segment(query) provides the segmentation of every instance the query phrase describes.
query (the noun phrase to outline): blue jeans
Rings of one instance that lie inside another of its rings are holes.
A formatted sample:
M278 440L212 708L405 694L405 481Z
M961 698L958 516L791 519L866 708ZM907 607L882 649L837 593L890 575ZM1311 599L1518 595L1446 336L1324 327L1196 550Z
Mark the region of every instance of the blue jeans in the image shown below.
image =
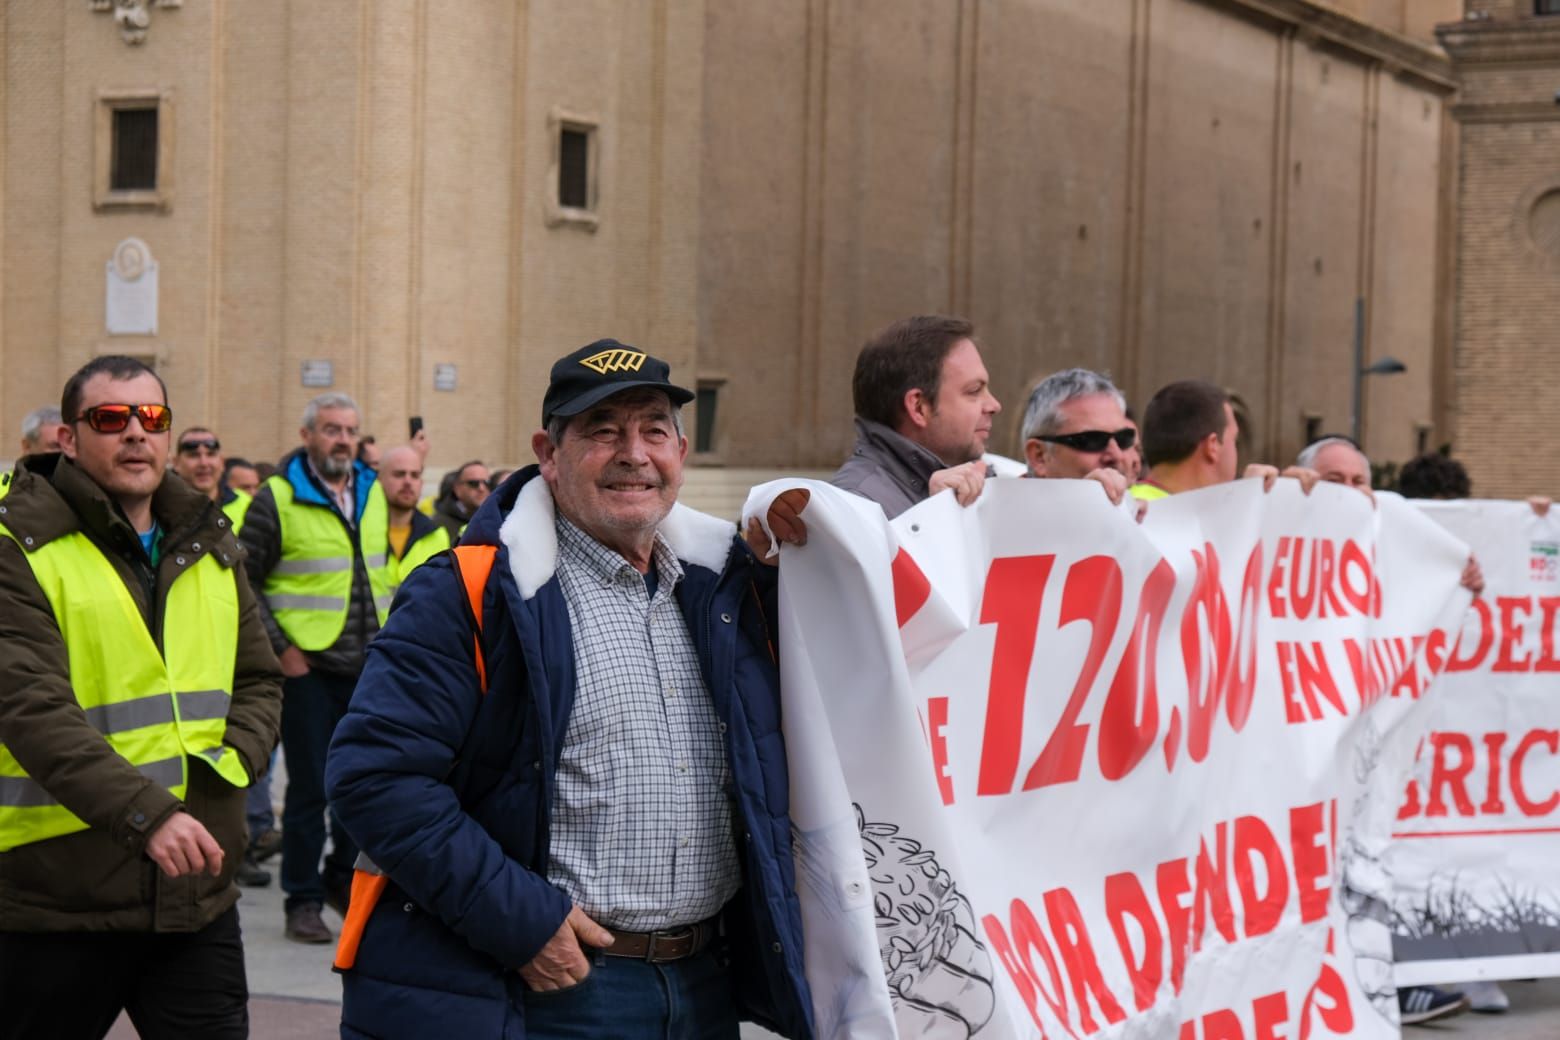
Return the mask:
M284 680L281 737L288 775L283 811L281 882L288 910L305 902L323 903L327 886L349 886L358 849L327 805L324 787L325 759L335 728L345 714L356 679L310 671L307 675ZM325 847L327 814L332 847L321 875L320 862Z
M273 749L266 773L247 788L245 813L248 832L251 843L276 826L271 797L271 778L274 771L277 752Z
M527 992L524 999L526 1036L531 1040L737 1040L739 1022L728 958L718 942L696 956L662 965L592 952L592 970L583 982L564 990L541 993Z

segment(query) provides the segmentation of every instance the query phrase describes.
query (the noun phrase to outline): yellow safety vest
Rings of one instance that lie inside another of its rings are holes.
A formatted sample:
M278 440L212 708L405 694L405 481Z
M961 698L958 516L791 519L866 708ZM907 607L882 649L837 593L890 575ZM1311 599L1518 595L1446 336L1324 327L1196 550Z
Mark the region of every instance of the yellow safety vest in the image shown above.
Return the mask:
M345 627L353 584L354 538L333 510L326 507L296 502L291 483L281 473L267 480L276 502L283 555L264 580L264 591L271 613L291 643L306 651L322 651L335 643ZM392 597L392 573L388 560L388 511L382 488L376 481L370 488L368 499L357 529L357 543L361 545L379 624L384 624Z
M252 502L252 496L238 489L230 489L235 498L220 507L231 523L233 532L236 536L241 530L244 518Z
M121 576L86 535L76 531L25 555L50 604L67 649L71 687L89 722L115 751L146 776L181 799L187 787L190 756L199 756L234 787L247 787L250 779L237 753L223 744L234 676L239 618L235 574L207 554L176 577L166 596L161 653ZM65 808L25 772L9 749L0 744L0 851L86 829L89 825ZM0 535L18 539L1 524Z
M1155 485L1143 483L1138 483L1131 486L1128 490L1133 497L1141 500L1150 501L1165 498L1170 496L1169 492Z
M441 526L435 526L421 538L407 546L405 555L399 559L391 558L390 563L392 574L392 590L399 588L411 571L436 555L450 548L451 544L449 533Z
M0 498L4 498L8 492L12 481L12 474L9 470L0 474Z

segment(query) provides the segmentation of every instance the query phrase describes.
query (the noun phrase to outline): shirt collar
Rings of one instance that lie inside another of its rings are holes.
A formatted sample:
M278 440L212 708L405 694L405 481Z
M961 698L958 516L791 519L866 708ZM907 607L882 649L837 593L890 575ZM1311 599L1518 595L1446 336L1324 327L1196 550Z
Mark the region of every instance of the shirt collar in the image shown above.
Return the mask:
M568 556L580 565L604 587L619 583L625 571L641 583L644 576L619 553L596 540L571 521L561 511L556 514L556 528L559 542L560 556ZM652 553L658 581L657 596L669 593L681 579L684 573L681 563L659 531L655 535Z

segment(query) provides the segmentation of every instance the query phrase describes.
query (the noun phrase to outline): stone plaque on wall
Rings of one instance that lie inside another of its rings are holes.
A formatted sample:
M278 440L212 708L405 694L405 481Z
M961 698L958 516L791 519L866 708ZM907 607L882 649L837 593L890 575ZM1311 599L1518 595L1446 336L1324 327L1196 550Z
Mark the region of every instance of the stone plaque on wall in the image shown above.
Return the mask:
M105 316L106 329L109 335L156 335L158 322L158 265L144 242L136 238L126 238L116 248L112 258L106 265Z

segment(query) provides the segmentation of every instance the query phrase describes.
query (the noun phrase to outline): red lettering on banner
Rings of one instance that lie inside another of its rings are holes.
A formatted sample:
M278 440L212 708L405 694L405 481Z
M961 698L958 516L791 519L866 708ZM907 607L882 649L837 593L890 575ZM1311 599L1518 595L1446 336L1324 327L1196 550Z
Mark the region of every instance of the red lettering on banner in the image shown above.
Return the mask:
M1529 754L1543 746L1551 755L1560 754L1560 730L1537 729L1524 732L1507 762L1504 753L1508 742L1516 736L1503 730L1474 735L1456 732L1434 732L1426 738L1432 759L1427 801L1417 780L1408 780L1396 819L1403 820L1418 817L1448 817L1502 816L1509 812L1506 794L1525 817L1545 817L1560 807L1560 792L1551 792L1539 802L1529 792L1525 768ZM1481 767L1484 771L1483 800L1475 806L1470 779ZM1423 754L1427 745L1423 743L1415 759Z
M1196 858L1176 858L1156 865L1151 894L1144 875L1124 871L1103 879L1104 912L1138 1012L1154 1007L1168 974L1171 990L1181 993L1188 956L1216 934L1231 943L1271 933L1283 917L1291 892L1296 895L1301 922L1308 923L1326 917L1337 810L1331 802L1290 808L1288 858L1272 827L1255 815L1215 824L1199 845ZM1068 888L1053 888L1042 895L1044 927L1022 898L1010 900L1008 927L995 915L982 917L982 927L1035 1023L1041 1028L1040 1000L1071 1035L1092 1034L1127 1017L1111 987L1075 897ZM1253 1003L1251 1036L1279 1040L1288 1009L1282 992L1260 997ZM1191 1023L1193 1037L1231 1028L1227 1012L1215 1011ZM1238 891L1245 928L1236 927L1232 888ZM1324 993L1333 980L1323 978L1316 988Z
M1291 849L1302 923L1307 923L1325 917L1330 887L1329 858L1324 837L1326 825L1324 804L1318 803L1290 809Z
M1241 1019L1234 1009L1218 1009L1206 1013L1199 1018L1182 1023L1177 1036L1182 1040L1246 1040ZM1252 1002L1253 1029L1251 1034L1252 1040L1286 1040L1285 1035L1277 1030L1287 1024L1288 1010L1286 994L1281 991L1259 997Z
M1245 1040L1240 1020L1233 1010L1221 1009L1204 1014L1201 1020L1203 1040Z
M1193 950L1200 949L1209 919L1226 942L1235 942L1236 934L1225 869L1227 846L1227 825L1220 821L1215 828L1215 854L1210 857L1206 839L1200 840L1194 871L1195 882L1193 932Z
M1278 541L1274 560L1267 587L1270 615L1276 619L1286 618L1286 602L1282 593L1288 579L1287 564L1289 547L1292 539L1287 536L1281 536Z
M1292 645L1287 642L1278 642L1275 647L1284 700L1286 723L1293 725L1310 721L1298 699L1298 689L1295 674Z
M1182 898L1192 893L1187 859L1182 858L1163 862L1156 868L1156 887L1162 911L1167 923L1167 939L1170 947L1171 981L1174 992L1179 993L1181 989L1186 957L1190 943L1192 907Z
M1058 624L1061 628L1078 621L1088 621L1091 626L1091 637L1077 680L1057 726L1025 778L1023 790L1033 790L1046 785L1076 781L1087 743L1089 725L1076 721L1106 655L1120 619L1122 595L1122 578L1119 566L1112 557L1094 556L1080 561L1069 568Z
M949 765L946 733L948 722L948 697L933 697L928 699L927 715L928 719L927 729L934 771L943 805L952 805L954 800L954 789Z
M1354 611L1363 616L1370 616L1379 612L1379 602L1380 596L1371 559L1353 539L1346 541L1340 555L1337 574L1339 587L1345 600Z
M1459 815L1474 816L1473 805L1467 794L1466 781L1474 766L1474 754L1472 740L1463 733L1443 732L1431 734L1433 754L1426 815L1432 817L1447 816L1448 810L1443 793L1450 791ZM1456 749L1457 761L1455 766L1448 763L1447 749Z
M1555 657L1555 632L1557 612L1560 612L1560 596L1555 597L1540 597L1537 602L1541 611L1540 646L1540 655L1534 670L1538 672L1560 672L1560 660Z
M892 562L891 571L897 621L898 626L902 627L925 603L930 596L930 585L928 580L910 555L901 547Z
M1501 797L1502 757L1502 749L1508 734L1501 732L1484 733L1483 740L1487 765L1486 799L1480 807L1480 812L1489 815L1499 815L1505 812L1505 803Z
M1224 689L1226 668L1229 661L1232 639L1229 611L1219 578L1219 560L1212 543L1205 543L1204 552L1192 551L1196 569L1194 585L1182 618L1181 641L1188 688L1187 751L1194 762L1202 762L1209 752L1213 726Z
M1047 1036L1039 1010L1036 988L1029 971L1019 959L998 917L987 913L982 919L982 925L999 961L1007 971L1043 1040ZM1020 904L1015 900L1015 906Z
M1492 647L1495 636L1495 629L1491 608L1483 597L1474 598L1472 605L1479 626L1479 635L1477 645L1464 657L1457 652L1463 650L1464 639L1460 638L1446 667L1448 672L1458 672L1475 670L1480 666Z
M1158 732L1159 714L1155 652L1165 611L1175 587L1175 573L1168 561L1161 560L1150 573L1143 586L1132 631L1104 704L1099 724L1098 751L1101 772L1107 780L1118 780L1138 765L1151 748Z
M1091 1012L1090 997L1097 1003L1103 1016L1112 1024L1122 1022L1126 1016L1105 982L1076 902L1068 889L1058 888L1047 892L1044 897L1048 921L1057 944L1058 952L1071 980L1074 996L1078 1004L1081 1024L1086 1032L1093 1033L1100 1029Z
M1531 671L1533 658L1530 652L1517 659L1515 650L1523 640L1523 622L1519 615L1531 614L1533 607L1532 598L1503 596L1496 599L1500 622L1500 644L1498 656L1490 671L1498 673Z
M1256 816L1242 816L1234 822L1234 874L1241 901L1245 936L1249 938L1267 934L1277 927L1289 894L1288 872L1278 841L1266 823ZM1266 891L1259 894L1256 873L1253 867L1253 856L1261 859L1266 880Z
M1278 1030L1287 1023L1288 1015L1287 995L1280 991L1257 998L1253 1003L1253 1013L1254 1021L1253 1040L1285 1040L1284 1035Z
M1136 875L1127 871L1105 878L1105 905L1106 913L1133 987L1134 1002L1139 1011L1152 1007L1163 976L1162 935L1147 895ZM1135 954L1127 925L1128 918L1135 922L1143 936L1143 950L1140 956Z
M1012 790L1019 762L1026 687L1032 660L1044 590L1055 560L1054 555L994 558L988 570L979 622L997 625L977 791L979 795L1007 794Z
M1334 936L1330 929L1326 948L1328 959L1324 961L1316 982L1308 993L1301 1010L1299 1040L1308 1040L1313 1027L1313 1021L1318 1018L1326 1029L1336 1035L1349 1035L1353 1028L1354 1022L1346 985L1331 961L1334 954Z
M1540 743L1544 744L1552 755L1560 753L1560 730L1533 730L1526 734L1513 753L1510 769L1510 781L1513 800L1524 815L1532 817L1549 815L1560 803L1560 792L1553 793L1542 802L1535 802L1529 797L1524 780L1524 767L1527 755Z
M1385 679L1379 666L1379 655L1371 653L1369 645L1359 640L1345 640L1344 647L1354 685L1359 694L1362 708L1367 707L1379 699L1383 691Z
M1226 716L1233 730L1238 733L1244 729L1254 701L1257 682L1257 648L1261 593L1262 549L1259 541L1249 555L1243 579L1240 606L1237 617L1234 658L1225 674L1227 686L1225 697Z

